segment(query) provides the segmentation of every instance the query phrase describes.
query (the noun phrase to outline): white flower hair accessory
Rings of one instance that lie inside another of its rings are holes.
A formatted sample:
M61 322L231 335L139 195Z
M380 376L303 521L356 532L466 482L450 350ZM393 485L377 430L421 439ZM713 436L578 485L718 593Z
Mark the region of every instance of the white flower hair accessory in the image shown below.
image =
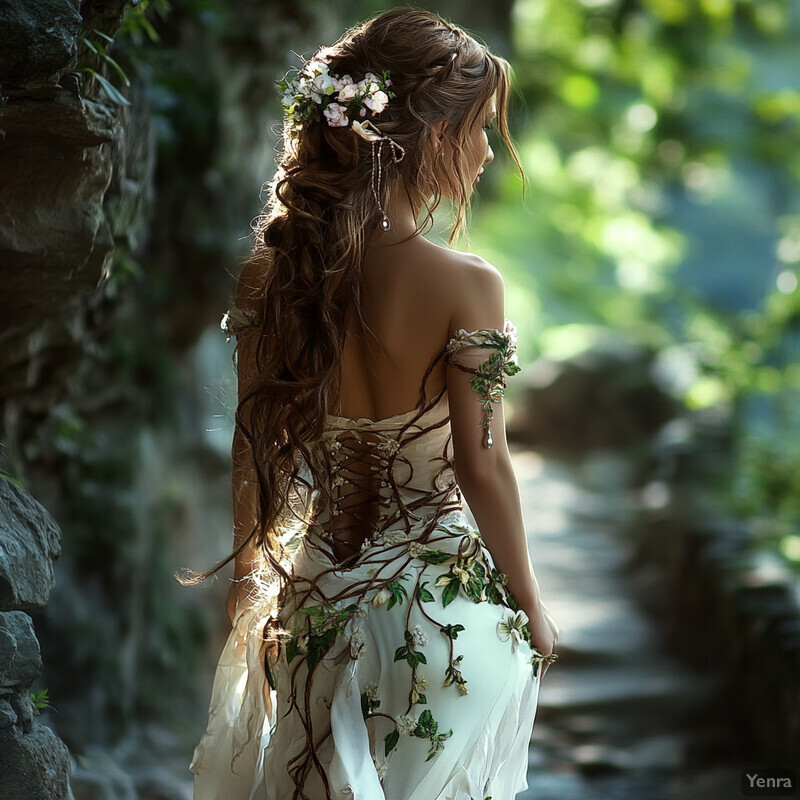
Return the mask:
M381 203L382 166L383 146L388 146L391 158L396 165L405 155L404 148L379 130L369 119L382 113L391 99L395 98L388 70L384 70L380 76L368 71L362 80L357 82L349 74L339 75L330 72L330 49L322 48L292 77L287 76L276 85L282 94L282 102L289 125L289 136L297 136L308 119L325 120L330 127L339 128L350 127L359 136L371 144L371 190L381 217L379 224L381 230L388 231L391 227L389 218Z
M362 80L357 82L349 75L338 75L330 72L330 56L324 47L304 64L293 78L288 75L276 84L283 97L281 101L287 118L291 123L291 133L296 134L302 127L303 123L310 119L324 120L332 127L347 127L359 119L380 114L396 95L390 88L392 84L388 70L384 70L380 76L368 71Z

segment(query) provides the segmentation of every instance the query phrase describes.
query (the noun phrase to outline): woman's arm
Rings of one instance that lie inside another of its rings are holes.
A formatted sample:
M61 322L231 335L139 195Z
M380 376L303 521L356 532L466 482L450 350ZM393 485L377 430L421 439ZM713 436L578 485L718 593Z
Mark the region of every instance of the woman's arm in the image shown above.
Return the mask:
M456 477L497 568L508 576L508 589L522 610L528 615L533 645L544 655L551 653L558 635L558 630L542 601L539 586L531 563L518 486L508 450L502 401L495 403L491 425L493 444L491 448L484 447L481 423L483 407L470 383L472 375L448 364L447 379ZM487 263L472 260L459 286L451 318L451 335L461 328L471 331L486 329L504 330L504 286L499 272ZM459 362L475 368L495 351L483 348L471 348Z

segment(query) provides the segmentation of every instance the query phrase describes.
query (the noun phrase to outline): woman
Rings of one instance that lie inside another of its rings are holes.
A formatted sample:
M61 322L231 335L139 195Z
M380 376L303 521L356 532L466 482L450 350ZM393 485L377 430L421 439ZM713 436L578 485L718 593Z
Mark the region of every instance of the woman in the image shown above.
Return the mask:
M234 558L236 569L227 607L233 628L218 665L207 730L194 755L195 800L359 798L365 800L507 800L526 786L527 749L542 675L551 661L558 630L541 600L529 557L519 497L506 443L502 401L505 378L517 372L514 327L504 319L502 278L481 258L434 245L422 237L442 196L452 199L457 213L451 242L462 225L470 196L493 156L485 130L493 125L517 161L507 128L508 65L459 29L426 11L397 7L351 30L284 81L284 146L267 210L256 226L257 242L223 326L236 337L239 394L233 450L235 552L203 578ZM462 511L466 499L481 532L471 529Z

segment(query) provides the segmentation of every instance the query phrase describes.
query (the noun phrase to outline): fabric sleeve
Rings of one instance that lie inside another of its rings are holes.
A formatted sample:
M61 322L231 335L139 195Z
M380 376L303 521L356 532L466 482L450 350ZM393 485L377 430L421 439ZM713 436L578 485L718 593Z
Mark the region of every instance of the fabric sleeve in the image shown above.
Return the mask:
M491 422L493 415L493 404L500 402L503 398L506 386L506 378L520 371L516 351L517 336L516 327L506 318L503 330L491 329L483 329L470 332L460 328L447 344L443 360L447 365L472 375L471 386L483 408L483 414L480 424L484 432L483 444L487 449L492 446Z

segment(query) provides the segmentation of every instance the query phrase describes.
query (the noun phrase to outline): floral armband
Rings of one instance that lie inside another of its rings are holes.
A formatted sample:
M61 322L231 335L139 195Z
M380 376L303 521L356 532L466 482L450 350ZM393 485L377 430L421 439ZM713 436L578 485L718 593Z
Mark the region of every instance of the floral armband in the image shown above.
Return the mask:
M493 415L493 404L501 401L505 392L507 376L512 376L520 371L516 353L517 334L513 323L506 319L503 331L495 329L485 329L469 332L460 328L449 342L445 350L444 363L474 375L471 385L483 407L483 414L480 424L484 432L483 446L488 449L493 443L490 425ZM467 348L485 348L493 352L476 367L471 366L458 362L459 354Z

